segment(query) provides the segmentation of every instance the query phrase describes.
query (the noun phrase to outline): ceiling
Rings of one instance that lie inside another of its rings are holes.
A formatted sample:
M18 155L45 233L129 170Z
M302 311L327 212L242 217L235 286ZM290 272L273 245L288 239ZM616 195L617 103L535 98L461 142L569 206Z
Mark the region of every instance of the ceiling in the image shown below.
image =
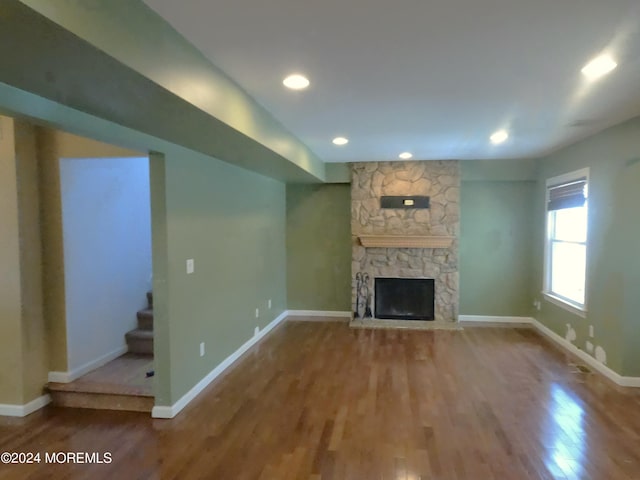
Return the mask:
M395 160L402 151L411 151L416 159L459 159L528 158L540 156L640 114L640 2L636 0L359 0L327 0L311 2L296 0L215 0L144 0L325 162ZM614 55L619 65L610 75L593 82L587 81L579 71L592 58L604 52ZM285 90L281 79L293 72L305 73L312 83L306 91ZM500 128L509 129L510 137L503 145L493 146L487 137ZM349 145L337 148L330 140L338 135L349 137Z

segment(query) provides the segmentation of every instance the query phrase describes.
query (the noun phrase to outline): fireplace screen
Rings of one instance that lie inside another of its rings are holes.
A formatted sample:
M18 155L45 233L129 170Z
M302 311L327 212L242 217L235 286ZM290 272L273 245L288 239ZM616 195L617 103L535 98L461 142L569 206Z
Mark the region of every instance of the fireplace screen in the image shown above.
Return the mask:
M374 317L380 319L423 320L434 320L434 279L383 278L378 276L375 280L375 306Z

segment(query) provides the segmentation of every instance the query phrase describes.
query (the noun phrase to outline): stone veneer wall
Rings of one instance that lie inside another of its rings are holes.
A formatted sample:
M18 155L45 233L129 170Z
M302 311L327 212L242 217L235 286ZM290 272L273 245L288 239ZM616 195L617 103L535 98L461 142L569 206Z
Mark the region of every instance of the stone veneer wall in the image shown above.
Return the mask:
M356 163L352 164L351 205L352 256L352 303L355 309L355 276L357 272L368 273L370 278L370 290L374 295L374 277L421 278L433 278L435 282L435 322L440 323L457 321L459 297L458 251L460 190L460 173L458 160L440 161L374 162ZM359 243L358 236L363 234L378 235L407 235L452 236L454 240L450 248L365 248ZM425 195L430 197L430 209L380 209L380 197L388 195ZM372 299L372 310L376 302Z

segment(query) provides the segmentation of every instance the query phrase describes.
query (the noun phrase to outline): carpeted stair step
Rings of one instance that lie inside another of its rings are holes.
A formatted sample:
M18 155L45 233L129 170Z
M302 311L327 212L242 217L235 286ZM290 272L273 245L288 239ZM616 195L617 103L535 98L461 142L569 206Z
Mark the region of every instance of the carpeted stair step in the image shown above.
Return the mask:
M152 309L153 307L153 293L154 292L150 291L146 293L149 309Z
M138 328L142 330L153 330L153 320L154 318L153 313L153 309L149 308L149 309L142 310L137 312Z
M125 337L129 352L143 354L153 354L153 339L154 335L152 330L135 329L126 333Z

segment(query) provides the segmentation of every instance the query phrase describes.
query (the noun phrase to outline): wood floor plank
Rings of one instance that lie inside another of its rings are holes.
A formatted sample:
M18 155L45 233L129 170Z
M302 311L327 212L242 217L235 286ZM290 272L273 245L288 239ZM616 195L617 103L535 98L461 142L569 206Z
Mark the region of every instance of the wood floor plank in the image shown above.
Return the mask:
M138 413L64 409L48 407L24 419L0 417L0 452L109 452L114 460L106 465L62 464L0 465L0 480L113 478L156 479L291 480L504 480L640 480L640 392L616 387L598 375L577 369L574 358L555 348L530 328L466 328L462 331L416 331L349 329L343 322L288 322L245 355L231 370L207 389L174 420L155 420Z

